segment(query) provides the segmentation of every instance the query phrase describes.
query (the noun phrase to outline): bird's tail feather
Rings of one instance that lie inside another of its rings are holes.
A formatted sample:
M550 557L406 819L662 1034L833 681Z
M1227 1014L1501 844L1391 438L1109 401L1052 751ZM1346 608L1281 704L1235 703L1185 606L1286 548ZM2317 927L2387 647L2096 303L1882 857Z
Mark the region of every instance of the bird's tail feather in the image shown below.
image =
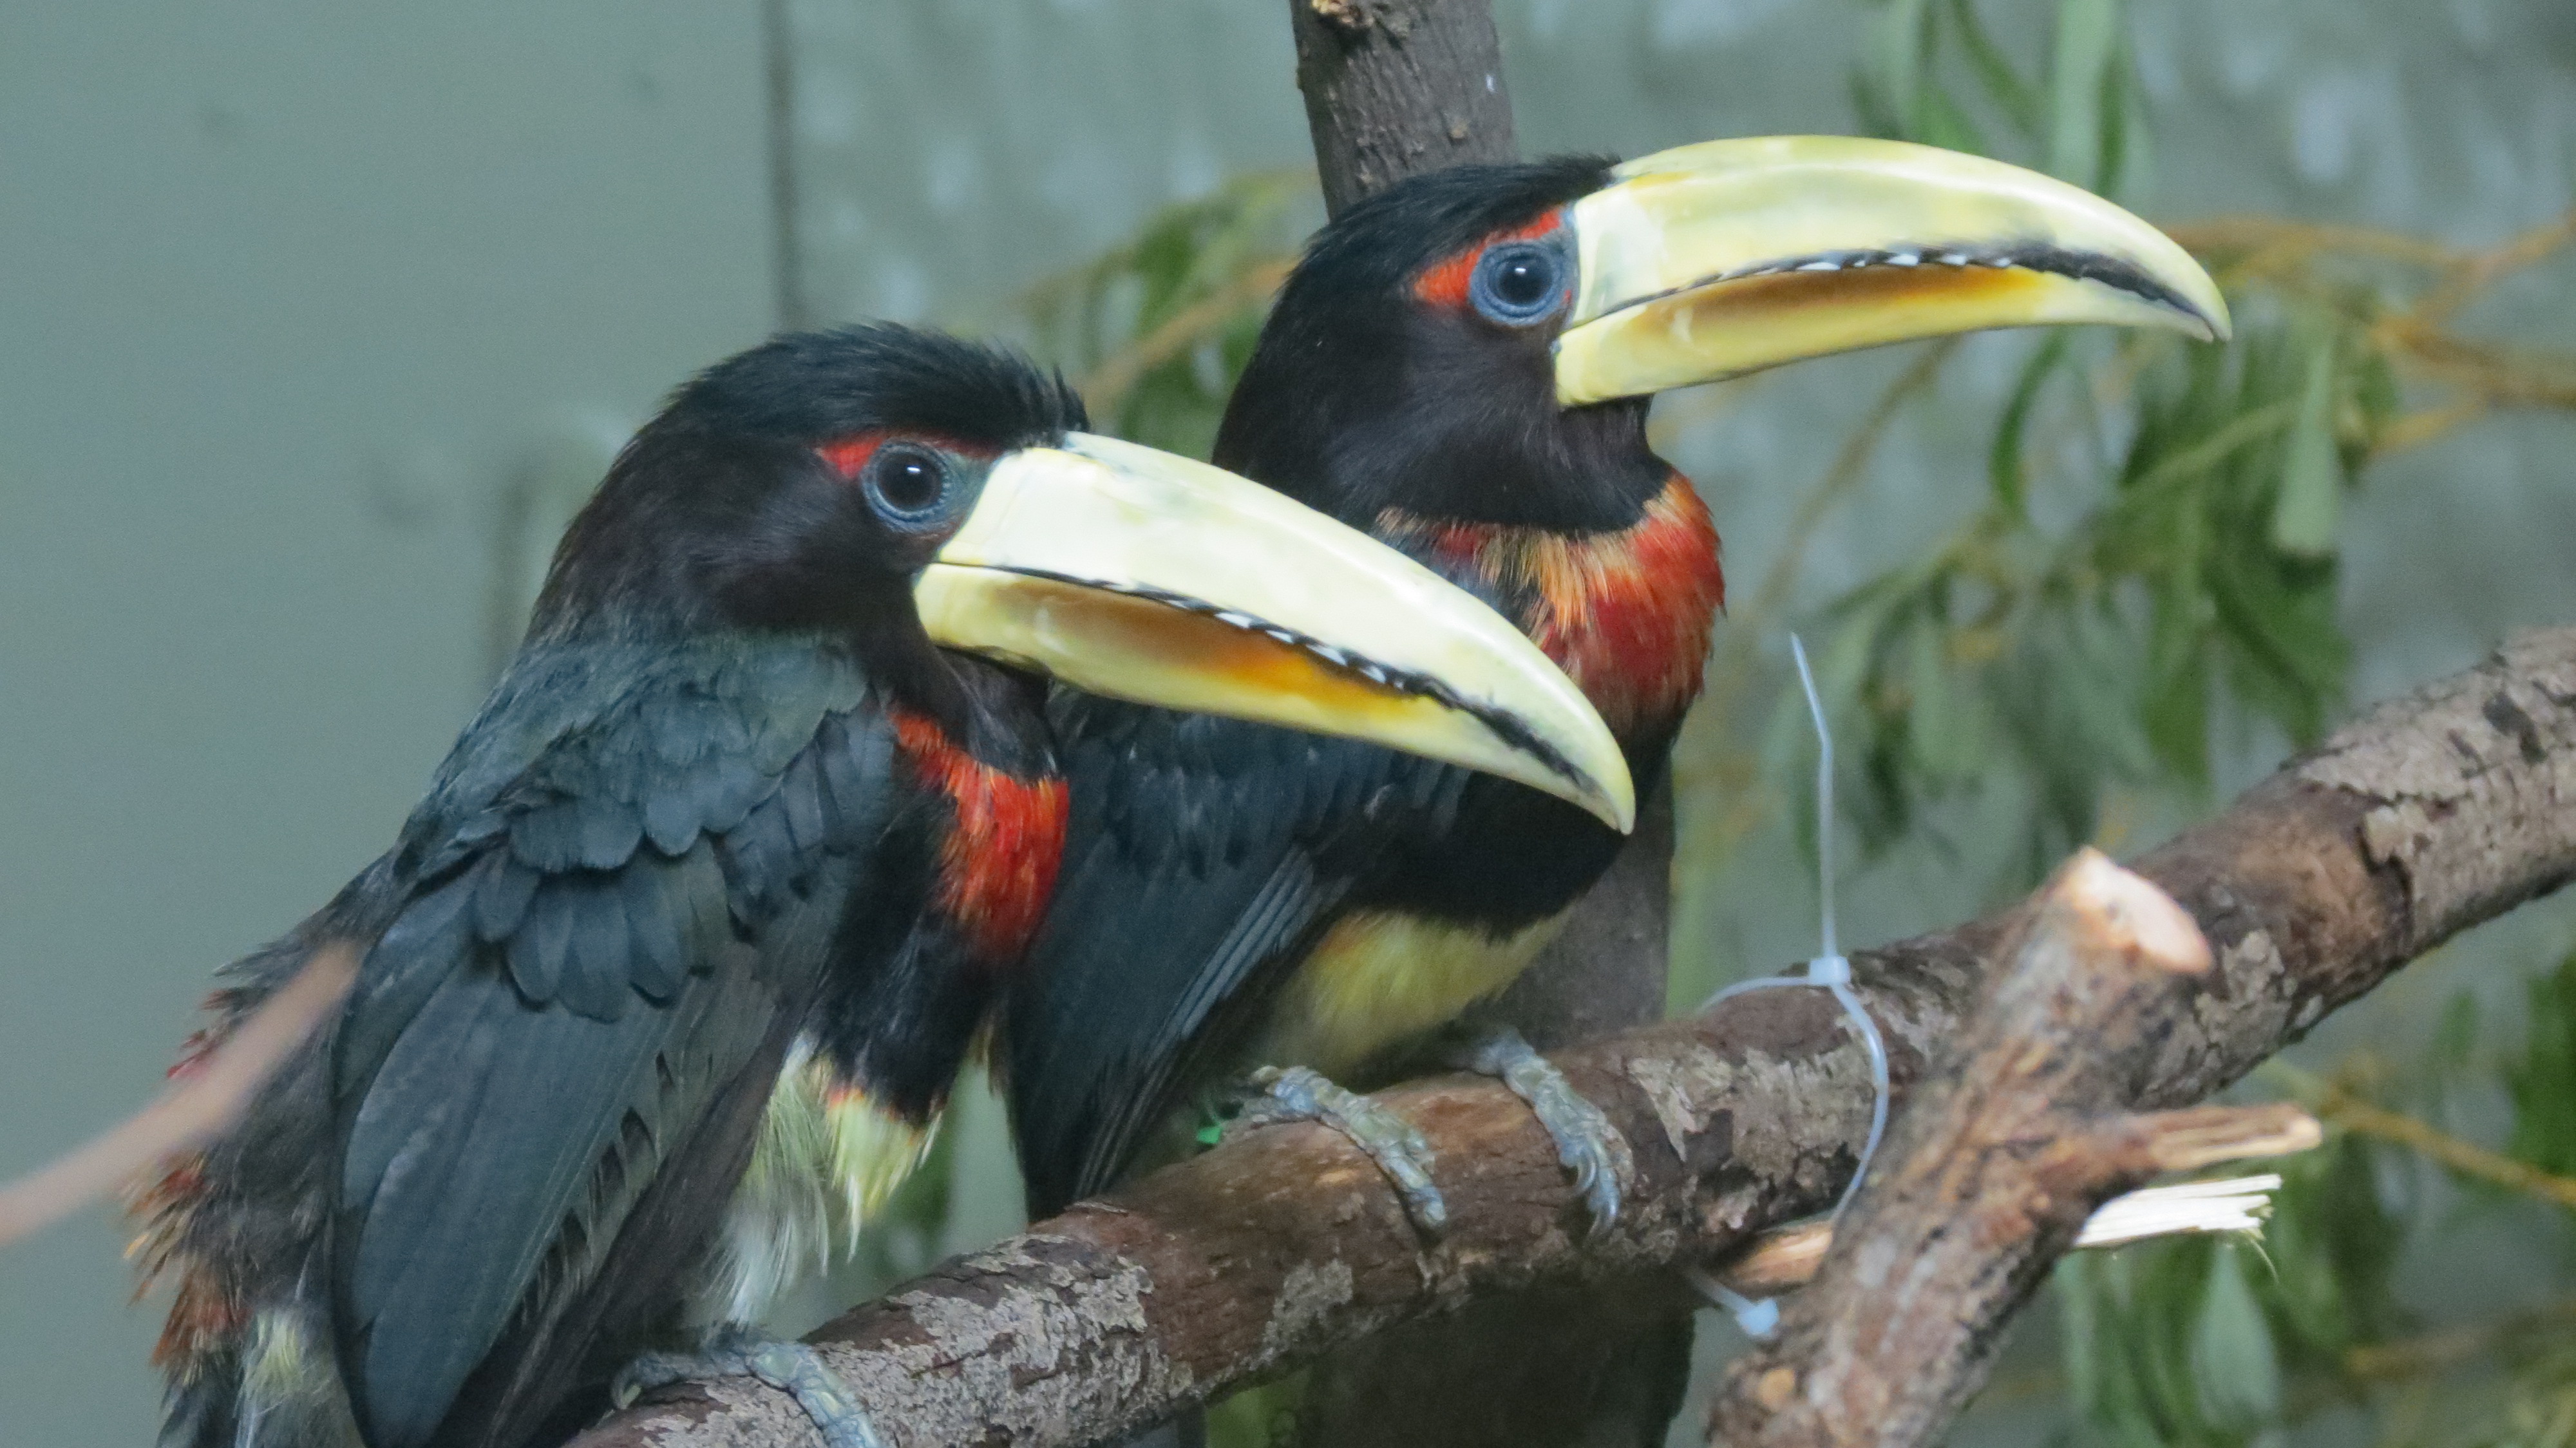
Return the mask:
M258 1310L220 1341L203 1348L192 1372L170 1380L159 1448L364 1448L333 1357L328 1328L317 1303L289 1301Z

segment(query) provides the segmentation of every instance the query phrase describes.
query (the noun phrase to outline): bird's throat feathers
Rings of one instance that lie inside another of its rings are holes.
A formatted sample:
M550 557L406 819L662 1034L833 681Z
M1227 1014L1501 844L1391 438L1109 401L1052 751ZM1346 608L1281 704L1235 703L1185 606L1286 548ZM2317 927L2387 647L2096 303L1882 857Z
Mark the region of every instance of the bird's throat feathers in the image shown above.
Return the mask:
M1031 779L982 761L926 715L900 710L894 712L897 748L918 787L937 793L953 808L953 821L939 849L934 906L958 926L979 961L996 969L1016 962L1031 938L1052 893L1065 839L1068 798L1063 782L1050 773Z
M1604 532L1566 532L1531 526L1443 521L1389 508L1377 519L1377 534L1448 577L1494 600L1582 689L1612 729L1625 740L1664 733L1676 725L1701 688L1716 615L1725 603L1718 537L1706 506L1686 479L1675 473L1632 526Z

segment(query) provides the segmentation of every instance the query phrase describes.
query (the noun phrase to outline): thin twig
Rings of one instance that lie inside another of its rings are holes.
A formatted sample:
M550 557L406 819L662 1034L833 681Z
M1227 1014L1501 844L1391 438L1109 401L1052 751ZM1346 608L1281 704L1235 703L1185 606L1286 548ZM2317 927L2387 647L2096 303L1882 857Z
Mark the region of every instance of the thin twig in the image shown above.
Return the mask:
M2382 1381L2434 1375L2468 1361L2528 1334L2561 1329L2576 1321L2576 1298L2567 1298L2491 1322L2441 1330L2402 1341L2353 1347L2344 1355L2343 1370L2354 1378Z
M1212 294L1172 314L1146 334L1100 360L1077 384L1088 407L1095 413L1110 415L1145 375L1219 333L1244 313L1266 306L1295 264L1289 259L1271 259L1251 264Z
M1729 611L1730 626L1708 671L1701 696L1688 725L1696 738L1725 738L1725 729L1747 686L1757 654L1754 642L1772 633L1759 623L1783 610L1796 587L1808 552L1829 515L1858 485L1905 403L1935 381L1961 340L1954 336L1924 347L1907 367L1886 386L1842 444L1828 469L1806 488L1761 583L1747 603ZM1739 802L1730 813L1730 839L1752 831L1766 811L1758 791L1728 791L1726 796ZM1690 779L1703 778L1711 766L1687 757L1701 752L1686 746L1675 764L1677 774Z
M2427 267L2444 267L2460 259L2456 249L2414 234L2379 228L2320 224L2267 215L2237 215L2164 227L2173 239L2194 254L2251 252L2263 256L2296 257L2331 251L2370 255Z
M114 1189L164 1158L211 1138L237 1117L266 1078L339 1002L355 979L357 954L348 944L336 942L317 951L298 974L199 1061L175 1073L175 1082L148 1106L81 1147L0 1190L0 1246L27 1235Z
M2372 1104L2344 1087L2277 1060L2264 1066L2261 1072L2307 1102L2327 1122L2367 1136L2403 1145L2461 1174L2515 1190L2576 1211L2576 1180L2546 1172L2506 1155L2453 1136L2420 1119Z
M1741 623L1767 618L1784 606L1796 587L1808 551L1829 515L1866 476L1868 466L1907 400L1931 385L1962 340L1951 336L1923 348L1909 366L1887 385L1858 425L1849 433L1829 468L1804 494L1775 552L1774 564L1736 622ZM1731 631L1730 640L1750 640L1761 630L1740 627Z
M2494 246L2458 258L2447 277L2409 311L2417 326L2439 326L2478 294L2506 276L2536 264L2576 239L2576 209L2552 221L2518 234Z

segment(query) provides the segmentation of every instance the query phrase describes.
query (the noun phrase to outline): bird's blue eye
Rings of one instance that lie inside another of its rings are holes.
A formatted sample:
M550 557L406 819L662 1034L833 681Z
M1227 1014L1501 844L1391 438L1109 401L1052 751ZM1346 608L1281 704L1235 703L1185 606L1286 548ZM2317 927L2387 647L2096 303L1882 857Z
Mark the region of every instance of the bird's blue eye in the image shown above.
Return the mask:
M1491 320L1513 326L1528 326L1553 316L1568 300L1568 264L1563 248L1550 240L1505 242L1488 248L1478 259L1469 286L1470 299L1478 311Z
M889 443L876 449L864 467L862 483L870 503L889 522L901 528L918 528L943 521L953 473L946 460L932 450L909 443Z

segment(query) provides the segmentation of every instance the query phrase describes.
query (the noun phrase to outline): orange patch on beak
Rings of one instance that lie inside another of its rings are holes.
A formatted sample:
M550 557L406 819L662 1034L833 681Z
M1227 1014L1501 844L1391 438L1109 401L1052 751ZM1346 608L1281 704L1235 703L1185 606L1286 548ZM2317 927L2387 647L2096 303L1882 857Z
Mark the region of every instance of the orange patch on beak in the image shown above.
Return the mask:
M1020 581L1015 590L1026 607L1043 607L1053 625L1100 642L1105 651L1172 661L1192 672L1261 692L1303 696L1336 713L1362 719L1371 711L1383 711L1390 717L1413 709L1413 697L1254 631L1146 599L1070 584L1030 578Z
M1689 328L1776 328L1786 325L1831 327L1835 311L1849 311L1855 326L1877 330L1885 313L1900 308L1925 317L1956 309L1965 316L1991 314L1998 299L2040 289L2050 283L2046 274L2022 269L1925 265L1911 268L1884 266L1826 272L1789 272L1732 280L1689 289L1645 303L1636 309L1648 326L1660 323Z

